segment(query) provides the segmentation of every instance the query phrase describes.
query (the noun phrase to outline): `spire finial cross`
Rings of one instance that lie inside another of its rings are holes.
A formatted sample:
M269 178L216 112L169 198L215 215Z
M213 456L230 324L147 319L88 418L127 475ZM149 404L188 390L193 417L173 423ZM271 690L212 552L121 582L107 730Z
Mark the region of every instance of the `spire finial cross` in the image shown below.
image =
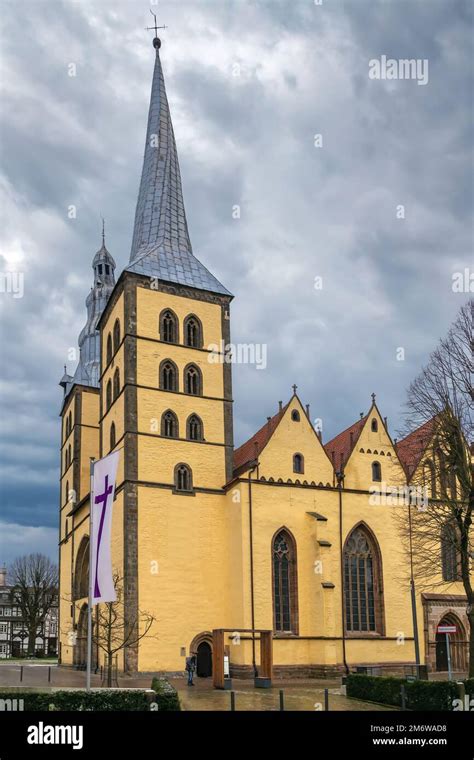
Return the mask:
M105 219L102 217L101 216L102 222L102 245L105 246Z
M297 386L295 383L292 387L293 391L293 394L296 395Z
M372 400L372 402L375 403L376 395L377 394L373 393L371 394Z
M158 39L158 29L164 29L168 28L165 25L161 26L157 26L157 17L155 13L150 9L150 13L154 18L154 26L150 27L147 27L146 30L154 30L155 34L155 39Z

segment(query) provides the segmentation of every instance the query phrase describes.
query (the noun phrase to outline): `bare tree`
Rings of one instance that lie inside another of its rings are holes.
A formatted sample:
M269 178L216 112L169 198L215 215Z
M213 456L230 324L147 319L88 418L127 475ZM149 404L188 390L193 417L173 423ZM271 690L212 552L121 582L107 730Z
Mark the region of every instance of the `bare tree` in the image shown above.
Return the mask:
M98 610L93 629L93 641L105 654L107 686L112 686L112 678L113 658L119 651L137 644L140 640L149 635L150 629L155 621L154 617L146 612L138 610L134 619L130 619L130 614L125 619L123 601L123 580L116 572L113 579L117 598L115 602L105 602L98 605Z
M28 656L34 656L37 634L42 629L46 617L57 600L58 590L58 568L48 557L38 553L33 553L15 559L9 571L12 584L12 588L10 592L12 600L20 609L28 634L28 646L27 650Z
M446 336L430 356L428 363L408 389L406 433L411 433L408 460L408 474L411 484L425 488L429 496L428 503L421 509L404 510L401 523L403 541L412 561L418 588L433 588L433 576L439 576L438 585L462 581L467 599L467 615L470 627L469 650L469 676L474 677L474 594L472 572L474 540L472 525L474 502L473 468L471 458L471 443L474 439L473 422L474 393L473 389L474 353L473 321L474 304L472 298L461 310Z

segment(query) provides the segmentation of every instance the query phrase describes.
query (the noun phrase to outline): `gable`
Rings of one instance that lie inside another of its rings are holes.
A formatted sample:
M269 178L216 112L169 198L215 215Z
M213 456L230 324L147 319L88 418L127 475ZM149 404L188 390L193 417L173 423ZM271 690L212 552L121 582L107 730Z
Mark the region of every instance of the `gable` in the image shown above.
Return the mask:
M321 442L309 420L297 396L293 396L282 412L277 424L269 434L267 442L261 451L259 457L259 477L272 478L276 481L280 479L287 483L288 480L327 485L333 485L333 468ZM302 472L294 472L294 454L299 454L302 458ZM292 420L292 412L298 412L300 421Z
M402 466L398 458L397 453L377 406L374 402L364 420L360 433L346 464L344 487L368 490L380 481L373 481L372 464L378 461L381 472L381 482L393 486L402 486L407 480Z

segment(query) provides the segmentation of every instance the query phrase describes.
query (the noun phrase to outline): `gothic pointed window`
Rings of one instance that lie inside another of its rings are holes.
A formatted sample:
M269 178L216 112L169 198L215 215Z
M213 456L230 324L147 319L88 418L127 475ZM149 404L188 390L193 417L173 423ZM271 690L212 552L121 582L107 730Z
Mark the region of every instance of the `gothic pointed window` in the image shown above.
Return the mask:
M373 432L377 432L378 430L378 423L377 419L373 418L371 422L371 431Z
M109 379L107 383L106 390L106 410L107 412L110 408L112 404L112 383L110 379Z
M175 469L175 489L178 491L191 492L193 487L192 484L192 473L191 469L188 465L184 464L178 464Z
M185 392L192 395L202 395L202 384L201 373L199 369L194 365L189 365L185 368L184 377Z
M297 422L301 421L300 420L300 414L298 410L293 410L291 413L291 420Z
M450 582L460 580L459 544L458 544L456 528L452 523L448 522L442 527L441 536L441 553L442 575L444 581Z
M176 415L173 411L169 410L162 415L161 424L161 435L165 437L172 438L178 438L178 420Z
M293 457L293 472L301 474L305 473L304 472L304 458L302 454L298 453L296 453Z
M118 397L120 392L120 378L119 369L117 368L114 373L113 380L113 398L114 402Z
M162 341L170 343L178 343L178 321L176 315L170 309L166 309L161 313L159 323L160 321L160 337Z
M120 323L118 319L115 322L113 330L113 345L114 353L116 353L119 347L120 343Z
M372 463L372 481L375 482L381 482L382 478L382 475L381 466L379 462L376 461Z
M68 456L69 466L72 462L72 454L71 445L69 445L68 450Z
M107 339L107 345L106 356L107 366L112 360L113 353L112 344L112 337L110 333L109 332Z
M203 427L201 419L195 413L188 418L187 423L187 438L190 440L199 441L203 441Z
M69 481L66 481L65 492L65 503L67 504L69 501Z
M275 536L272 543L273 596L274 630L280 633L298 633L297 575L296 550L296 544L294 538L287 529L281 529Z
M344 562L344 588L345 624L347 632L374 632L383 633L382 590L382 579L380 553L374 540L363 526L359 526L352 531L346 541L343 554Z
M184 333L185 345L195 348L202 348L202 326L200 321L195 315L189 315L184 322Z
M111 424L110 433L110 450L114 450L116 443L116 431L115 424L113 423Z
M160 366L160 388L169 391L178 391L178 375L176 365L170 360L164 360Z

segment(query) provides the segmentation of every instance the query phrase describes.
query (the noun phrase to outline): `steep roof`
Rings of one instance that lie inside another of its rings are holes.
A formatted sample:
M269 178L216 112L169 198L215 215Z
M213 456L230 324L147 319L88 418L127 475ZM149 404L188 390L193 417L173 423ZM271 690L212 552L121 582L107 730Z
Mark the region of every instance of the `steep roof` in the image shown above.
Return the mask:
M334 451L334 468L344 467L348 460L351 453L355 446L366 421L368 417L368 414L340 433L324 445L325 450L331 460Z
M405 470L408 475L412 475L416 469L423 455L433 436L436 418L432 418L401 440L397 442L396 451L400 461Z
M193 254L186 218L177 150L165 86L159 51L161 44L159 38L153 40L156 55L151 94L142 173L136 209L130 263L126 270L162 280L229 296L230 292L221 284Z
M237 449L234 452L234 470L236 470L257 457L267 444L277 427L290 403L290 401L272 417L249 439Z

